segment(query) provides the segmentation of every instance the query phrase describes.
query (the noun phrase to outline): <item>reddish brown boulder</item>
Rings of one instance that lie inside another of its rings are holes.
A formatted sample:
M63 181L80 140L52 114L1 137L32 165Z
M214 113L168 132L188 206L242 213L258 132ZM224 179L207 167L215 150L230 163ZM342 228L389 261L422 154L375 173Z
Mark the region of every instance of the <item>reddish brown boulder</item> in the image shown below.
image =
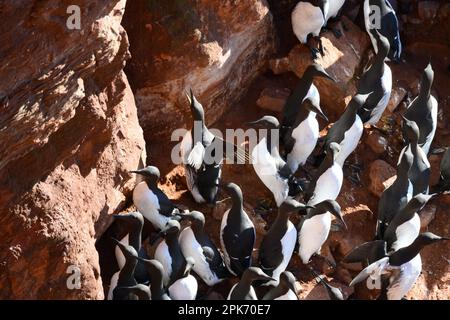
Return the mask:
M388 140L377 131L370 131L368 135L366 141L366 143L373 152L379 155L379 154L383 154L387 149L388 144Z
M347 17L342 17L342 22L347 28L340 28L342 35L339 39L330 31L324 32L321 37L326 55L317 59L316 62L323 66L328 73L337 81L334 83L327 79L318 78L314 81L319 89L321 97L321 103L325 106L325 110L336 113L337 116L344 110L346 97L355 93L355 88L352 80L360 72L358 69L364 53L369 45L368 37L365 32L355 25ZM298 76L302 76L306 68L312 63L310 50L305 46L300 44L293 48L289 55L291 68Z
M129 56L127 36L120 24L126 1L101 2L89 0L77 0L81 13L81 30L69 30L66 26L68 1L42 1L10 2L2 7L0 37L5 40L0 48L1 63L0 68L0 98L0 231L2 239L0 246L0 299L102 299L103 293L97 253L94 244L110 222L109 215L120 210L134 185L134 178L127 172L145 161L145 146L131 90L122 69L125 61ZM71 287L79 271L80 286Z
M396 174L396 170L390 165L386 162L382 160L376 160L370 165L369 169L369 173L370 181L369 190L376 196L380 197L383 191L392 184L395 180Z
M269 87L271 88L265 88L261 93L256 103L260 108L268 110L277 112L281 112L291 92L289 89L283 88L275 88Z
M183 91L191 87L205 108L207 122L211 123L217 120L235 103L243 96L249 85L266 67L267 61L274 50L274 32L271 13L265 0L235 1L210 0L159 1L133 0L127 3L124 25L130 38L130 48L133 58L127 68L139 110L139 117L145 133L151 139L169 136L174 129L186 126L185 120L190 120L190 111Z

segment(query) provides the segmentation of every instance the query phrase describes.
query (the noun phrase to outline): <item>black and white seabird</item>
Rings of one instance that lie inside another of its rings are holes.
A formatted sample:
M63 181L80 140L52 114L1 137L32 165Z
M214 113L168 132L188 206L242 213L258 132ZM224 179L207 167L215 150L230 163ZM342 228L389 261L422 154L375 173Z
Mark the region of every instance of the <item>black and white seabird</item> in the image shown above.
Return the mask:
M138 258L143 264L146 269L150 277L150 282L148 287L150 292L149 299L154 300L171 300L166 291L164 287L163 280L164 267L158 260L154 259L150 260L141 258Z
M195 300L197 294L198 288L198 284L196 278L189 273L195 264L195 260L191 257L187 256L185 260L185 267L181 274L175 278L175 280L172 285L168 288L169 297L173 300Z
M399 25L395 10L394 10L388 0L364 0L364 7L363 7L366 30L370 37L375 53L378 53L378 49L380 45L376 34L378 30L382 35L388 39L390 46L390 50L388 55L388 59L398 62L400 59L402 51L402 46L399 31ZM377 11L372 10L372 6L377 6Z
M299 107L308 97L314 106L320 106L320 95L318 89L313 83L314 78L319 77L330 79L331 81L335 81L325 70L320 64L313 64L308 66L302 76L297 85L283 107L283 117L281 131L281 137L283 137L289 128L293 127L296 120Z
M343 225L347 228L342 215L341 208L335 200L325 200L321 202L312 204L308 202L309 206L314 206L314 208L307 210L307 215L302 219L298 229L299 229L298 238L299 244L298 253L303 263L307 265L314 254L320 254L321 247L324 244L328 237L331 226L331 215L335 216Z
M272 289L266 294L264 296L262 300L298 300L298 297L296 293L296 280L294 276L291 272L287 271L283 271L280 276L280 280L278 285Z
M284 142L284 153L286 157L286 160L291 172L295 173L299 167L304 165L316 146L319 135L319 124L316 118L317 114L328 122L328 118L324 114L316 100L309 97L307 97L302 103L297 113L295 121L287 131L283 138Z
M134 274L137 263L138 254L132 246L124 244L114 238L113 240L122 251L125 258L125 263L119 272L118 277L116 283L111 283L109 290L108 296L108 300L136 300L139 298L137 296L128 292L124 292L121 290L114 290L118 287L134 286L138 284L134 278Z
M291 259L295 247L297 235L297 231L295 227L289 219L290 215L295 212L300 214L304 214L307 208L313 208L304 205L289 197L279 208L277 217L264 237L260 245L258 258L261 269L268 275L272 277L273 280L264 284L274 286L278 285L280 274L285 270Z
M186 257L192 257L194 261L193 270L208 286L213 286L226 278L229 274L221 255L217 248L210 238L206 233L204 229L205 221L204 215L198 211L191 211L190 213L183 215L183 219L188 219L192 224L182 230L179 237L179 241L182 253Z
M159 243L155 251L154 258L162 264L163 268L163 284L167 287L173 283L176 279L176 277L184 271L186 264L185 258L181 250L178 239L180 231L180 225L178 221L170 219L165 228L159 233L164 236L164 240Z
M337 156L341 150L340 146L336 142L332 142L327 147L325 159L322 162L307 188L305 192L305 199L310 206L326 200L334 200L339 196L343 181L343 174L342 167L336 161Z
M144 218L140 212L130 212L130 213L118 215L113 215L113 217L118 223L118 234L122 237L120 241L124 244L133 246L132 247L137 251L139 256L145 258L146 256L145 250L141 247L142 239L142 231L144 224ZM138 262L135 272L135 278L140 283L147 281L148 275L142 264ZM122 253L122 250L117 246L115 246L115 254L117 263L120 270L125 263L125 258ZM118 272L113 275L114 281L117 281Z
M291 15L291 19L293 31L300 43L308 45L312 53L313 59L318 58L319 51L323 56L324 55L322 43L319 37L321 29L325 26L327 21L326 18L329 14L328 12L330 7L330 0L302 0L298 2ZM320 44L318 49L313 48L307 43L310 35L316 38L319 38Z
M245 270L251 266L252 258L252 253L256 237L255 228L253 223L248 216L243 207L243 197L241 189L239 186L233 183L228 183L225 187L225 189L232 199L232 207L224 213L221 223L220 239L225 263L228 269L232 274L240 277Z
M163 229L169 220L178 218L179 210L158 187L158 181L160 177L160 172L158 168L154 166L149 166L140 170L130 171L143 177L144 181L139 182L134 189L133 194L133 202L140 213L158 230Z
M187 96L190 104L191 112L193 119L193 124L192 129L187 132L182 141L180 147L181 155L186 174L187 185L194 199L198 203L206 203L211 205L215 204L221 176L223 158L226 156L233 158L237 156L239 163L245 163L246 157L245 153L234 145L227 142L211 133L206 126L204 108L194 95L192 89ZM215 154L222 150L222 155ZM227 153L232 150L233 156Z
M434 72L430 63L427 65L422 75L419 95L410 103L404 116L408 119L416 122L419 128L420 135L419 138L419 143L426 155L429 153L431 144L434 138L437 126L438 108L438 103L435 97L431 93L434 77Z
M388 253L384 252L377 260L364 269L354 278L350 284L352 286L365 280L370 277L372 281L381 281L381 275L385 273L391 273L390 283L387 288L387 293L386 295L388 300L400 300L406 295L413 286L420 274L422 269L422 264L420 254L421 249L428 245L439 242L443 240L450 240L449 238L441 237L429 232L419 234L412 244L396 251L392 251Z
M260 137L258 144L252 149L251 156L253 167L256 173L265 186L271 191L278 207L279 207L290 194L291 189L290 187L290 183L295 180L289 167L279 154L279 122L274 116L265 116L260 119L249 123L248 124L256 128L261 128L260 132L266 132L266 134Z
M438 184L435 186L433 186L433 192L442 193L446 192L450 192L450 147L447 147L440 164L440 176Z
M316 282L321 284L325 289L327 293L330 300L344 300L344 297L341 290L338 288L330 285L322 276L318 274L311 268L312 269L310 269L315 278Z
M256 293L252 284L255 281L268 281L273 280L272 278L263 272L260 268L256 267L251 267L246 269L241 278L239 282L233 286L228 295L227 300L258 300Z
M416 122L408 120L407 118L403 118L403 133L409 142L409 145L405 146L401 153L400 158L405 151L409 149L413 155L414 159L411 167L409 171L409 180L411 181L413 188L413 196L422 193L428 194L429 189L429 182L431 174L431 166L429 162L426 154L423 150L418 143L419 137L419 128L416 123Z
M330 143L334 142L340 144L340 150L336 157L336 161L342 168L347 158L356 148L362 136L364 127L361 119L358 114L359 109L363 106L367 98L367 95L355 95L349 103L346 109L339 119L335 122L329 130L325 139L324 144L325 150Z
M421 225L419 213L425 206L429 200L435 196L436 194L431 195L419 194L414 196L402 210L397 214L394 217L388 226L384 234L384 239L387 243L387 247L388 251L396 251L401 248L409 246L417 237L420 232Z
M411 182L409 179L409 171L414 160L414 157L408 148L402 155L397 166L397 174L396 179L393 184L384 190L378 203L378 212L376 234L377 239L383 239L384 233L388 225L397 213L405 207L412 197L413 189Z
M364 124L376 125L381 118L388 104L391 95L392 87L392 73L390 67L386 64L385 60L388 54L390 48L388 39L381 35L376 30L376 34L379 39L379 49L372 64L362 75L357 85L357 94L369 95L363 105L358 112L359 115Z

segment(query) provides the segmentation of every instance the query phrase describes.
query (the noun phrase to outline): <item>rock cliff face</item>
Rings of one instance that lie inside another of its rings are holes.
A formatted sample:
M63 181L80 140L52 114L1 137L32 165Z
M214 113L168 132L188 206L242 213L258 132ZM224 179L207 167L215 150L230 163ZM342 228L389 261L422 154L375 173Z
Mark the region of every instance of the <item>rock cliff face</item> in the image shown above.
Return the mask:
M1 31L0 64L0 221L2 240L0 247L0 299L97 299L103 297L95 240L106 228L110 221L109 215L122 209L135 181L127 172L145 161L145 145L137 117L134 99L126 77L122 70L129 55L127 35L120 24L126 1L100 1L84 0L72 1L12 1L0 3ZM65 24L71 14L66 9L73 4L78 5L81 13L80 30L69 30ZM69 289L66 282L74 284L79 269L81 288Z
M192 88L206 109L206 118L209 123L216 121L234 104L243 96L252 80L262 71L268 58L274 51L274 32L271 13L265 0L232 1L214 0L183 0L173 1L135 0L127 3L124 25L130 37L130 48L133 58L127 68L127 72L134 91L139 111L139 117L148 141L154 141L163 136L168 137L174 129L185 126L185 120L190 119L190 113L184 93L184 89Z

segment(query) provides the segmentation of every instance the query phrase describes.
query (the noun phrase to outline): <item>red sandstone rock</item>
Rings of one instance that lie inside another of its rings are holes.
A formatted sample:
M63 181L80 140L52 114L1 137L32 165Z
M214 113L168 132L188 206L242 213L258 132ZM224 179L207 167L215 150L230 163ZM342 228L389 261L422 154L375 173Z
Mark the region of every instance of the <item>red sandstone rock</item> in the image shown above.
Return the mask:
M120 210L134 185L134 177L127 172L139 166L140 162L145 162L145 147L142 131L139 125L132 93L122 69L129 55L127 36L120 24L126 1L101 2L85 0L77 1L81 11L81 30L67 30L66 25L66 2L47 0L43 1L10 2L2 5L0 37L4 40L0 49L2 60L0 67L0 94L2 98L0 108L0 232L2 236L0 247L0 299L103 299L103 291L95 242L110 223L109 215ZM81 288L70 290L66 282L72 273L70 265L79 269L81 277Z
M370 181L369 190L376 196L380 197L383 191L392 184L395 180L396 174L396 170L389 164L382 160L376 160L370 165L369 169L369 173Z
M343 36L338 40L331 31L326 31L321 36L325 52L325 56L317 59L316 62L323 66L324 69L338 82L334 83L327 79L317 78L315 82L319 89L322 103L326 111L335 112L337 117L345 108L345 98L355 93L355 88L352 81L355 76L359 74L358 70L363 55L369 44L368 36L360 29L344 16L341 22L346 25L346 30L341 28ZM310 50L305 46L300 44L293 48L289 55L290 62L292 71L300 77L308 66L312 63Z
M186 127L185 120L190 120L190 111L184 92L191 87L205 108L207 123L212 123L219 119L227 110L243 96L249 85L266 67L267 60L274 51L274 32L271 13L265 0L237 1L208 0L160 1L134 0L127 3L124 25L130 38L130 48L133 58L127 68L138 106L140 121L146 135L152 138L169 136L174 129ZM153 28L146 28L149 23Z
M289 89L283 88L267 88L262 91L260 96L256 103L260 108L268 110L277 112L281 112L291 92Z

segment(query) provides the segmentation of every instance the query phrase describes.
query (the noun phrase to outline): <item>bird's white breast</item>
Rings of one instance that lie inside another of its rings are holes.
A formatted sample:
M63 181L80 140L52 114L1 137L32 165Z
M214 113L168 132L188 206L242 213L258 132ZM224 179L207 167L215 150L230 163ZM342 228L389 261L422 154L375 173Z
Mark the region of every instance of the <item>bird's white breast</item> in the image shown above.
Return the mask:
M414 285L420 275L422 268L422 263L421 258L419 253L415 258L404 264L400 268L400 273L398 277L391 283L387 290L387 294L388 300L401 300L411 289Z
M310 112L307 118L298 125L292 132L292 136L296 141L291 153L288 154L287 158L287 162L292 172L295 173L297 170L299 165L304 165L309 156L313 151L317 143L319 135L319 125L314 112Z
M187 276L177 280L168 288L169 295L172 300L195 300L196 296L197 296L198 286L197 280L191 275Z
M324 16L320 8L316 7L309 3L300 1L297 5L293 11L291 17L292 25L294 33L297 37L301 43L306 43L308 35L312 34L316 36L319 35L321 29L325 22Z
M309 219L305 220L299 233L299 254L301 259L304 264L308 263L312 255L320 251L321 248L327 239L330 230L331 224L331 215L328 211L326 213L314 216Z
M342 186L343 178L343 174L342 169L339 164L335 163L330 167L318 178L316 185L313 196L308 203L311 205L314 205L326 200L335 200L338 196L340 192Z
M297 235L297 231L294 225L288 220L288 228L285 234L281 239L283 259L281 263L273 272L272 276L276 281L269 281L266 285L278 285L279 279L280 274L285 270L291 259L294 249L296 241Z
M267 149L266 138L264 137L255 147L252 152L252 161L253 167L256 173L260 179L269 190L273 193L277 206L280 206L285 199L287 198L289 190L288 183L287 179L281 178L278 172L276 161Z
M328 12L325 17L326 17L326 20L336 17L339 11L344 4L345 2L345 0L332 0L327 3L329 3L329 7Z
M163 268L163 282L166 287L170 280L170 278L172 271L172 259L170 255L169 249L165 240L161 241L163 242L160 242L156 250L154 255L155 259L159 261L162 264Z
M180 233L179 240L180 246L184 257L191 257L194 259L195 263L193 267L194 272L200 276L210 287L216 284L220 281L215 273L211 270L207 261L203 253L203 249L196 239L194 234L191 228L187 227Z
M396 241L392 245L392 249L396 251L399 249L406 247L412 244L419 234L420 230L421 223L420 222L420 218L416 212L413 218L405 222L396 228Z
M169 220L169 217L164 216L159 213L160 208L159 201L157 197L148 187L147 183L143 181L138 184L135 188L133 192L133 201L138 210L147 220L151 222L154 227L159 230L163 229Z
M355 121L349 130L345 132L344 137L340 144L341 148L336 158L336 162L342 167L343 167L345 161L348 157L357 147L363 133L363 128L364 130L363 124L360 117L356 115Z
M431 95L430 97L432 106L431 115L433 123L432 131L431 132L428 136L426 141L422 148L424 150L425 154L428 154L437 128L438 107L438 103L435 97Z

